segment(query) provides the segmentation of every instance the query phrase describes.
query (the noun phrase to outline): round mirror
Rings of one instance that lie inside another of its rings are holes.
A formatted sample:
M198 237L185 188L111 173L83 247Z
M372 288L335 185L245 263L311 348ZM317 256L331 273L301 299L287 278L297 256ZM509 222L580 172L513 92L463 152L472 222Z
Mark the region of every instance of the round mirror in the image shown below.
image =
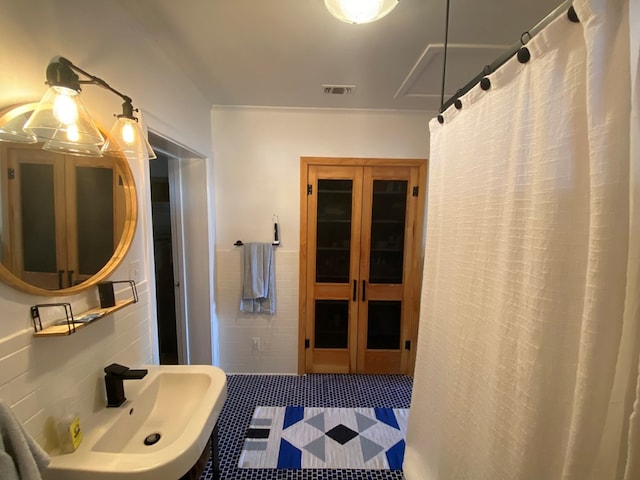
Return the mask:
M0 205L1 209L0 226L0 279L21 290L38 295L69 295L78 293L107 278L121 262L131 245L137 220L137 207L134 179L125 155L98 157L64 153L43 149L43 143L28 143L28 139L17 142L7 141L6 136L0 135ZM25 121L37 103L6 109L0 113L0 128Z

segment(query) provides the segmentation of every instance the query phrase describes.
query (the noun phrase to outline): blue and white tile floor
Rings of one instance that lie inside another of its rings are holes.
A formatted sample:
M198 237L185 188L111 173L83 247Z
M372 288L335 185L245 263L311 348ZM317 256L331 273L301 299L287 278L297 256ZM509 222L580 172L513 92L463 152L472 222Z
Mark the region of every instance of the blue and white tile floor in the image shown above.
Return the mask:
M241 469L237 468L243 445L246 431L249 426L256 406L283 406L296 405L308 407L329 407L344 408L369 407L409 408L412 388L412 379L406 376L392 375L350 375L313 374L302 376L260 375L229 375L227 379L228 397L219 419L219 456L221 480L399 480L403 479L401 471L379 470L346 470L312 469L289 470L277 469ZM200 480L212 479L211 468L209 464Z

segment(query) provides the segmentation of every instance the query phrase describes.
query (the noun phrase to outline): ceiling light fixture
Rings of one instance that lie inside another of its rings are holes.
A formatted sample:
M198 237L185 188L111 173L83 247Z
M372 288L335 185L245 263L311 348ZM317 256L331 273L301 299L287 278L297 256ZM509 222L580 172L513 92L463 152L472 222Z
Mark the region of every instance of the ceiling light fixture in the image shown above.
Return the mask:
M333 16L342 21L347 23L358 24L369 23L380 19L392 11L398 4L400 0L324 0L325 6Z
M104 153L112 153L117 152L154 160L156 156L134 115L138 110L133 108L131 98L114 89L103 80L86 72L63 57L56 57L48 66L46 72L46 82L49 88L31 115L22 128L22 135L31 140L35 137L39 141L44 141L44 149L75 155L92 156L100 156ZM122 106L122 114L116 115L117 119L106 140L91 118L81 99L81 85L99 85L119 96L124 102ZM17 135L11 140L26 142ZM6 136L0 136L0 140L7 140ZM85 77L81 79L78 74Z

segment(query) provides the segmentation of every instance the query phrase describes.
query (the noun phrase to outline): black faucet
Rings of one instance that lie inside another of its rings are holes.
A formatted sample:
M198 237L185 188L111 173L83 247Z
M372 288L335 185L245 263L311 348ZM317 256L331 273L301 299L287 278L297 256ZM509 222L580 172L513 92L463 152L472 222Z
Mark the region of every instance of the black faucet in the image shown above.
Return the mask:
M105 374L105 382L107 398L107 407L118 407L123 404L126 400L124 393L124 387L123 380L134 379L143 379L147 374L149 370L143 369L134 370L122 365L114 363L104 368Z

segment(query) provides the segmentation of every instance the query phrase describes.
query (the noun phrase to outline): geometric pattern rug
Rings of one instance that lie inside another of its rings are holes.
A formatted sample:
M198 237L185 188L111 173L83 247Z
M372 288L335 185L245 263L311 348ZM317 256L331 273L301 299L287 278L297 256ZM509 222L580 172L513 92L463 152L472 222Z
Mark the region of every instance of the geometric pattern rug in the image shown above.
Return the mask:
M304 405L311 407L351 408L370 407L410 408L413 379L405 375L312 374L300 375L243 375L227 374L227 399L218 420L219 428L219 448L220 480L403 480L403 470L327 469L276 469L238 468L238 462L243 448L245 435L256 406L266 406ZM199 480L211 480L215 477L211 460Z
M403 461L409 409L380 407L336 408L289 406L285 407L269 406L257 406L254 411L249 427L246 431L242 450L238 463L238 468L269 469L322 469L401 470Z

